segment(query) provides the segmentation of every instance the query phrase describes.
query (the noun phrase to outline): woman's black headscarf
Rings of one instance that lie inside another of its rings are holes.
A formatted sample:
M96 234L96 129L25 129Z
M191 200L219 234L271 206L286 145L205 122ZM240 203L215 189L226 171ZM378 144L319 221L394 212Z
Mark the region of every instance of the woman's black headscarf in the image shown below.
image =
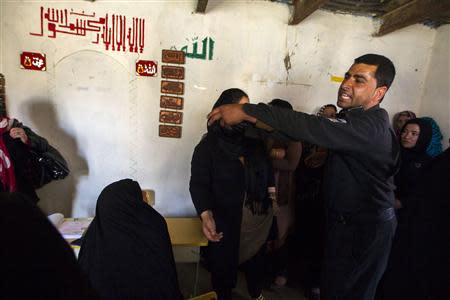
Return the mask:
M236 125L229 127L222 127L219 120L208 126L208 134L216 137L219 146L224 154L232 158L236 158L245 155L244 135L246 127L250 124L246 122L242 122ZM244 97L248 97L244 91L236 88L231 88L223 92L215 103L213 109L226 104L236 104Z
M402 146L401 147L404 151L408 151L413 152L417 154L421 154L426 153L426 150L431 141L432 135L432 128L430 122L427 121L422 118L417 118L409 120L408 120L403 127L401 131L402 134L408 124L415 124L419 126L420 130L419 137L416 144L413 148L407 149Z
M57 230L35 204L27 196L16 193L0 193L0 234L1 238L0 255L0 298L6 300L20 299L61 300L98 299L87 278L82 272L73 251Z
M245 131L251 125L247 122L242 122L236 125L229 127L222 127L218 120L208 127L208 135L216 138L218 146L222 153L231 158L237 159L244 156L245 163L246 195L245 205L251 209L253 213L265 213L271 202L268 198L268 184L273 177L273 173L270 162L265 151L265 147L263 141L256 139L245 138ZM241 90L236 88L232 88L224 91L214 105L213 109L226 104L236 104L244 97L248 97L246 93Z
M409 195L412 189L417 183L417 181L422 170L431 159L431 157L427 155L426 150L431 141L432 129L429 122L420 118L416 118L407 121L400 132L403 132L408 124L418 124L420 131L416 144L413 148L406 148L401 145L401 163L399 172L395 175L395 183L397 187L396 193L397 197L404 197Z
M171 300L182 299L178 283L171 244L166 223L163 217L155 210L143 201L142 192L138 183L128 178L111 184L102 191L97 201L96 216L84 236L79 256L79 261L83 269L88 275L94 288L104 300L144 300L152 299Z

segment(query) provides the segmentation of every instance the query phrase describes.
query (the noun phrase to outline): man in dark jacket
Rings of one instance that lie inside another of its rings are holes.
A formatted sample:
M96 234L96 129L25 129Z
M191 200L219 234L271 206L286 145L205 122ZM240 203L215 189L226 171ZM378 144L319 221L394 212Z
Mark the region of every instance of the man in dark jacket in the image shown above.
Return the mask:
M245 120L276 134L282 134L294 140L303 140L330 149L330 154L325 174L324 185L324 194L327 212L327 243L321 293L321 299L369 300L374 298L375 290L386 265L396 224L393 208L394 198L393 176L398 168L399 147L394 133L390 126L388 113L378 106L394 79L395 69L391 61L384 56L372 54L368 54L357 58L347 72L338 92L337 105L343 109L337 119L333 120L298 112L279 109L261 104L228 105L214 109L209 116L209 123L221 119L222 125L232 125Z

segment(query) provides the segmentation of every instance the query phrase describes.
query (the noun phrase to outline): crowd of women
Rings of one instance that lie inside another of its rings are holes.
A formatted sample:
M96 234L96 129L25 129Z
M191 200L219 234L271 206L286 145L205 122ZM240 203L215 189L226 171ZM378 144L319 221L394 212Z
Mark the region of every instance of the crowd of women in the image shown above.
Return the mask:
M205 266L210 273L212 286L219 299L232 299L232 291L236 284L239 269L244 272L250 297L264 300L263 289L271 285L284 286L300 265L303 270L302 278L307 297L312 300L319 300L325 219L322 196L322 175L327 163L328 150L318 145L292 141L283 135L269 134L245 122L229 127L220 126L219 121L207 126L207 130L194 150L191 164L190 193L209 244L202 252ZM9 119L3 119L0 125L1 178L0 224L3 240L0 255L1 274L0 289L5 299L20 299L32 291L35 299L166 299L171 300L182 299L169 237L164 218L144 201L139 184L129 179L118 181L106 187L98 197L95 217L83 238L78 263L72 254L70 248L33 202L38 201L32 185L20 184L28 174L22 171L17 153L25 153L37 138L20 124L14 127ZM395 204L398 225L388 266L378 290L378 299L438 299L449 294L444 260L448 260L446 249L450 249L448 237L450 208L448 201L449 187L450 150L442 151L442 136L435 121L430 118L417 118L414 113L407 111L394 115L393 126L401 147L401 161L395 181L397 187ZM223 91L214 105L249 102L249 98L244 91L235 88ZM337 109L333 104L323 105L317 114L318 118L336 119ZM286 100L274 99L268 105L293 110L292 106ZM290 265L292 259L303 263ZM11 159L15 168L11 169Z

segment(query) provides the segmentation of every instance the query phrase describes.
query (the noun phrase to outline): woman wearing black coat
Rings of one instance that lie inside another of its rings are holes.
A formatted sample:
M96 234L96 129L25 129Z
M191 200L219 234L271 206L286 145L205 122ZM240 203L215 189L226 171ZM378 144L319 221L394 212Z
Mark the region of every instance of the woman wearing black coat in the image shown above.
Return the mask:
M231 291L236 285L238 266L241 264L246 276L249 294L256 299L263 299L261 292L261 282L263 246L267 239L272 222L272 200L269 194L269 187L275 193L273 173L269 159L265 151L264 143L260 140L246 138L244 133L248 124L244 122L230 128L222 127L216 122L208 127L208 132L196 147L194 151L191 166L190 192L195 207L202 220L203 232L210 242L206 250L206 262L210 270L213 288L218 295L218 299L231 299ZM229 89L222 93L213 107L217 107L224 104L248 102L248 97L244 92L238 89Z
M61 179L68 175L69 171L67 163L60 153L48 143L46 139L38 135L15 119L11 119L7 117L0 117L0 191L12 193L17 192L27 195L36 204L39 200L35 190L54 179ZM52 173L56 171L58 174Z
M412 213L414 205L410 200L416 193L415 189L423 180L424 171L433 159L427 154L426 150L431 141L432 131L431 126L429 122L420 118L416 118L406 122L401 131L400 137L401 153L401 163L399 172L394 177L396 188L395 194L396 198L395 206L398 220L398 224L391 251L387 268L380 287L383 300L391 300L411 299L409 294L411 282L411 270L412 264L410 248L412 244L410 232L414 218Z

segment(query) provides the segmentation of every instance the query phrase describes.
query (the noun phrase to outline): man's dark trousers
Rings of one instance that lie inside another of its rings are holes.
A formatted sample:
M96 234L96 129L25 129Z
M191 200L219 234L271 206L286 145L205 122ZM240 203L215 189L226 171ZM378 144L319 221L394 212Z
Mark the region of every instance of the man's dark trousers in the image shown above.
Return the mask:
M373 300L377 286L385 270L389 255L396 226L396 219L393 213L393 209L389 209L389 213L381 218L369 216L361 216L355 217L329 213L327 221L327 243L325 253L324 267L322 277L321 300Z

